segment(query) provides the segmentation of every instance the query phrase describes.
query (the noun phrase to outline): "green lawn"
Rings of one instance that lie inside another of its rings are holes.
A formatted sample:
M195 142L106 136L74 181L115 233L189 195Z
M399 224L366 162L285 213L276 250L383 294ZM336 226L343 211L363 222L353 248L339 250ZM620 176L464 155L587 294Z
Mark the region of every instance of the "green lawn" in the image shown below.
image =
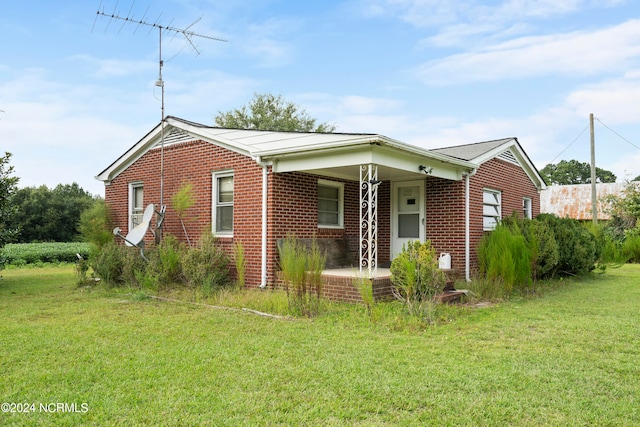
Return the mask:
M312 320L281 320L244 313L133 297L103 289L79 290L71 267L6 269L0 283L0 402L36 404L33 413L0 413L0 425L51 426L101 425L110 426L329 425L567 425L640 425L640 265L629 265L576 282L569 282L540 298L506 302L488 308L464 309L453 321L429 328L394 330L384 323L369 324L361 307L344 308L357 314L325 315ZM68 404L55 412L42 412L40 404L56 411L55 403Z

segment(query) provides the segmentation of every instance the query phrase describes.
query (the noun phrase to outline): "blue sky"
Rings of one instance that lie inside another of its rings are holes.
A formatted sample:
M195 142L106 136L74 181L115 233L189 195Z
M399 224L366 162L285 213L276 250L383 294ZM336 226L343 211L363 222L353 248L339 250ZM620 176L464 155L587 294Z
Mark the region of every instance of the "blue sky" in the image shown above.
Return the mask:
M571 160L590 161L588 115L593 112L596 118L596 151L598 167L613 171L620 181L640 175L640 4L636 0L508 0L501 1L449 0L354 0L313 2L285 0L162 0L93 0L69 1L28 0L4 4L0 16L0 152L10 151L20 187L77 183L93 194L104 194L102 184L93 178L161 121L160 91L154 84L158 77L158 31L97 16L98 10L181 28L189 27L197 33L227 39L227 43L194 37L198 55L183 37L165 33L163 43L166 114L211 125L216 114L246 104L255 92L279 94L305 108L313 118L334 124L340 132L378 133L418 146L433 148L516 136L539 170L551 161Z

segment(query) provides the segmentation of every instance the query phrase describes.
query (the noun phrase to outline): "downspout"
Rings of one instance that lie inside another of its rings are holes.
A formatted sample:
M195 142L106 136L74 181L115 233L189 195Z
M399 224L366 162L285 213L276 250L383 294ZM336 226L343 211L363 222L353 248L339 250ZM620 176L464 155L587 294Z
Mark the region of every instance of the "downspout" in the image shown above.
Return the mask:
M471 282L470 271L470 193L469 186L470 178L477 173L477 169L473 169L473 170L465 174L465 279L467 282Z
M267 284L267 223L268 219L267 210L268 188L268 168L266 164L262 162L262 158L259 156L255 158L257 163L262 169L262 220L261 253L261 282L259 286L262 289L266 288Z

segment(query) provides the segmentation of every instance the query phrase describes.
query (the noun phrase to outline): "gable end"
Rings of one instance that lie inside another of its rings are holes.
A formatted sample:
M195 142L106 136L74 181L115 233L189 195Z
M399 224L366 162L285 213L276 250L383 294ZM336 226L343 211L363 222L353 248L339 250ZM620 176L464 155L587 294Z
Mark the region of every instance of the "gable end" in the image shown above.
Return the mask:
M165 134L164 139L164 147L166 147L175 144L194 141L196 138L184 131L180 129L173 127L169 132ZM163 142L159 139L153 148L160 148Z
M522 165L520 163L512 151L509 149L498 155L497 158L511 163L520 166Z

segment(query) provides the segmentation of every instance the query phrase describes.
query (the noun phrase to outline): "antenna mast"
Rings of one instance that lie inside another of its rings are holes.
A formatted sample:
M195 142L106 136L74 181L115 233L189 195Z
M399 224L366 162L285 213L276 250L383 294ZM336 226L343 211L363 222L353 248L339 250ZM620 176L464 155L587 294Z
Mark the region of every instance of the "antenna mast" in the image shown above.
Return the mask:
M145 20L146 11L141 19L135 19L132 15L122 16L118 15L115 11L111 14L104 13L104 10L98 10L96 14L96 18L103 17L113 20L118 20L123 22L122 27L128 23L139 25L136 29L141 26L146 26L151 27L150 31L157 27L159 34L159 77L154 86L161 87L161 154L160 177L160 207L164 206L164 138L165 116L165 100L164 83L162 75L163 62L162 55L162 41L163 31L173 32L174 36L179 34L183 36L199 56L200 52L192 40L195 37L224 42L228 40L194 32L189 29L202 19L201 17L185 28L179 28L168 25L160 25L159 18L153 23ZM158 239L160 233L155 237Z

